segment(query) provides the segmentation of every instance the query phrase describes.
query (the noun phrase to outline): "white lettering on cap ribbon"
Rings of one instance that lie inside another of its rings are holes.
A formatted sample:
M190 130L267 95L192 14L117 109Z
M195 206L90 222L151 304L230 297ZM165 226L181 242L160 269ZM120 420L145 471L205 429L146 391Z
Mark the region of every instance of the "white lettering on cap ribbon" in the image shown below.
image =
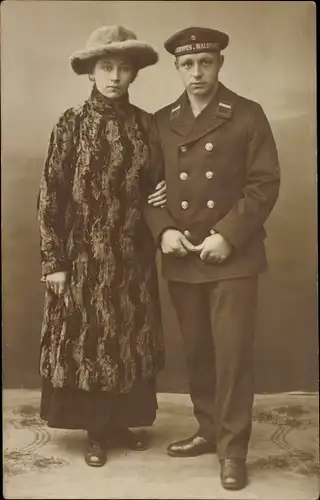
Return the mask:
M192 50L192 45L190 44L191 45L186 45L178 47L175 50L175 54L185 52L191 50Z
M202 43L188 44L183 46L177 47L174 52L176 55L181 53L197 51L203 49L208 50L213 49L219 49L219 44L215 43L206 43Z
M212 48L217 44L207 43L196 43L195 46L196 49L207 49Z

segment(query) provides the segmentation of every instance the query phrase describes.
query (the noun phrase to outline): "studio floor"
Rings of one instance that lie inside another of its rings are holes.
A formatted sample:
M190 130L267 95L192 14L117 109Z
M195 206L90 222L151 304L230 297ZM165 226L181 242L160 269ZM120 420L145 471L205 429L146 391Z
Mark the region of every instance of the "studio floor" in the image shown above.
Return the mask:
M166 453L166 446L173 440L191 435L196 429L189 396L178 394L158 394L159 407L157 420L150 432L152 444L147 451L137 452L120 449L109 449L108 462L103 468L90 468L84 463L83 452L86 441L85 431L69 431L48 429L38 414L40 395L39 391L23 390L3 390L3 419L4 497L8 499L219 499L308 500L317 499L319 495L319 436L318 417L319 401L317 395L292 394L258 395L255 400L253 423L253 430L248 459L249 485L241 492L228 492L221 487L219 477L219 467L216 455L209 455L193 458L171 458Z

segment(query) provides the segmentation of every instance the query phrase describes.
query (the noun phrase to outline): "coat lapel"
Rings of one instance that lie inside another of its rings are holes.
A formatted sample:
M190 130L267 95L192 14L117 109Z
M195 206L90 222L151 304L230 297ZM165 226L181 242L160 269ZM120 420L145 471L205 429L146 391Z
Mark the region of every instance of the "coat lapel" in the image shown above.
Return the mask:
M220 83L218 91L212 100L200 114L195 119L185 92L173 106L171 110L171 128L184 137L181 144L185 144L196 141L200 138L216 129L225 123L232 117L235 104L238 96Z
M190 130L193 123L195 119L190 106L186 92L184 92L176 102L172 105L170 113L170 125L172 130L176 132L182 136L186 136Z

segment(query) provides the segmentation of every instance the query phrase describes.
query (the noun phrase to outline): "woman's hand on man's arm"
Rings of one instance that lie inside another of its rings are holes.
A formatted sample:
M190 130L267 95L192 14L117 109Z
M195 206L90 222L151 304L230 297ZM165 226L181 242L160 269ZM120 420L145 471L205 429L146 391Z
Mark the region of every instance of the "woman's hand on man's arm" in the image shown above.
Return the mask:
M157 184L154 192L148 196L148 204L149 204L155 207L161 207L159 208L166 206L167 198L167 193L166 182L163 180Z

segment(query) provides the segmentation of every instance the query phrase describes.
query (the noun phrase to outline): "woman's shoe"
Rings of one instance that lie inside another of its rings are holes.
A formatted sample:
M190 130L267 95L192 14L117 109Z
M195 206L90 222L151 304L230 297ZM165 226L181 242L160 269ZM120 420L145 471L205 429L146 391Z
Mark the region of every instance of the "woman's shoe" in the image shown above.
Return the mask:
M88 465L94 467L101 467L105 465L107 458L107 453L105 441L103 439L90 436L90 433L88 436L88 442L85 454L85 460Z
M145 431L133 432L127 428L121 428L112 430L112 436L114 441L119 444L129 449L137 451L142 451L148 448L149 443L149 439L148 435Z

